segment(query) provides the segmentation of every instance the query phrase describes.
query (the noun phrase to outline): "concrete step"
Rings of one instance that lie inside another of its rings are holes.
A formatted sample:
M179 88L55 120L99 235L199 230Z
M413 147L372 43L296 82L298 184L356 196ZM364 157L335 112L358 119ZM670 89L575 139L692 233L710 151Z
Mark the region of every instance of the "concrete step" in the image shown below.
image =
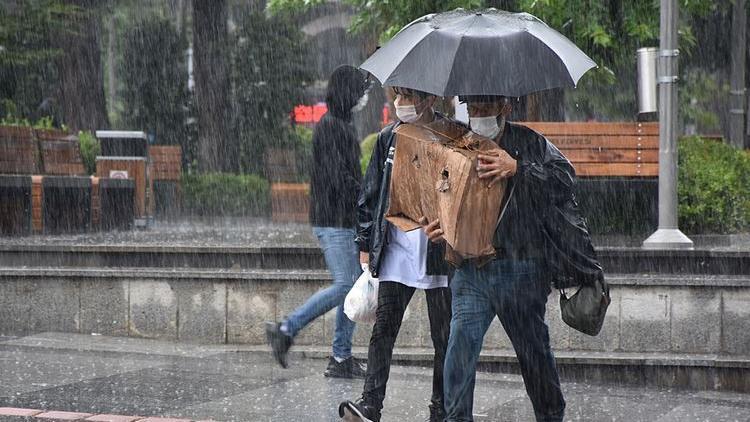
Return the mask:
M306 244L279 246L164 246L128 244L124 245L107 244L93 245L59 245L17 244L0 244L0 266L11 267L149 267L172 268L271 269L325 269L325 263L321 251L316 245ZM606 273L646 273L675 274L735 275L747 274L750 267L750 250L730 249L703 249L676 251L643 250L639 248L617 247L603 247L596 250Z

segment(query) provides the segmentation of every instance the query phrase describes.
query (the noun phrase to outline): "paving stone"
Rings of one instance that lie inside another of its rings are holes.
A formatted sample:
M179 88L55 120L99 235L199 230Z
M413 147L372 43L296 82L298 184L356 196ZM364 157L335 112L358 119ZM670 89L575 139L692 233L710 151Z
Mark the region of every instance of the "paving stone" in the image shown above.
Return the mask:
M35 415L35 418L44 419L51 419L57 421L75 421L86 418L92 416L92 414L88 413L69 412L57 411L50 411Z
M85 421L100 422L132 422L142 420L143 418L139 416L109 415L111 414L99 414L101 415L96 415L85 419Z
M4 407L0 407L0 416L33 416L44 412L42 410L34 409L18 408Z

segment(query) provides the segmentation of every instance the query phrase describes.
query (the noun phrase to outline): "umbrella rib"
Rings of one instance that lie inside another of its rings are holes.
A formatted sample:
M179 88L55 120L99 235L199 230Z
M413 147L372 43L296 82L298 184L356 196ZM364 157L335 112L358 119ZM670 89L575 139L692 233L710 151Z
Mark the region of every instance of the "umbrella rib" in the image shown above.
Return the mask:
M447 88L449 84L454 73L455 68L454 64L459 51L464 40L464 36L471 28L476 22L476 16L471 22L464 30L461 34L460 38L455 51L453 55L453 58L451 62L451 70L446 81L445 82L444 86Z

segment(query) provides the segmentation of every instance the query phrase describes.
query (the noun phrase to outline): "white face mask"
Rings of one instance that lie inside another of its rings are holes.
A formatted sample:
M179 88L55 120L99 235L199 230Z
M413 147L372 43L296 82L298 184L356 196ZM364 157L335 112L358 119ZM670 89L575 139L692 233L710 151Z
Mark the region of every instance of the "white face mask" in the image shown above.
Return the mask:
M487 117L470 117L470 128L476 133L490 139L495 139L505 125L505 118L501 116L501 122L499 125L497 117L493 116L489 116Z
M413 105L401 105L398 97L394 102L395 107L397 116L400 121L406 123L412 123L418 120L421 115L416 111L416 107Z

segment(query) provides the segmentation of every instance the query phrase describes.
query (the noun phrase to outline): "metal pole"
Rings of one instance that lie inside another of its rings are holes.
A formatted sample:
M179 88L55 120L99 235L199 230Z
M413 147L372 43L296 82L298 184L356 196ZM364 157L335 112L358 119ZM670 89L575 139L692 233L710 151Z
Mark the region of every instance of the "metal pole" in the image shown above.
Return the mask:
M693 247L693 242L678 229L677 202L677 115L678 111L677 90L678 72L677 59L679 52L677 48L678 0L661 0L660 17L660 47L658 67L659 99L659 132L660 140L659 163L659 226L656 232L643 242L643 249L684 249Z
M745 0L734 0L731 33L731 59L729 129L729 140L731 145L737 148L744 148L745 102L745 96L746 92L745 83L745 65L746 31L747 17L745 7Z

